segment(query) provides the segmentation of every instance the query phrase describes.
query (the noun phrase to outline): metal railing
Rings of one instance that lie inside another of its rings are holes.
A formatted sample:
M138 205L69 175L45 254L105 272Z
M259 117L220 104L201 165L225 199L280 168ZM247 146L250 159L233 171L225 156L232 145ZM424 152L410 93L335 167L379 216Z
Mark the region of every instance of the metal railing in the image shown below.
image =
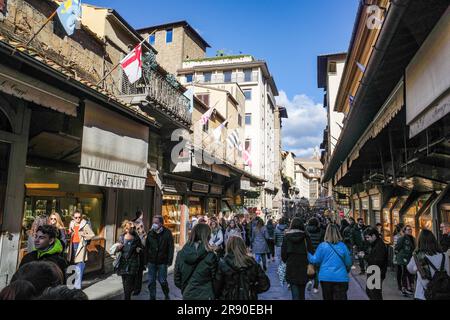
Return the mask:
M205 79L203 75L197 75L192 77L192 81L195 83L215 84L218 83L237 83L254 82L258 82L259 77L258 76L258 72L252 72L252 74L250 75L246 75L243 73L233 73L231 77L231 81L225 81L225 77L224 74L213 74L210 81L205 81Z
M158 104L167 114L187 123L187 124L191 124L190 102L188 98L184 95L182 91L176 88L170 83L167 81L166 77L157 71L151 69L149 70L143 70L143 77L132 85L130 83L127 77L123 72L122 77L122 83L121 87L122 91L122 95L132 96L135 95L145 95Z

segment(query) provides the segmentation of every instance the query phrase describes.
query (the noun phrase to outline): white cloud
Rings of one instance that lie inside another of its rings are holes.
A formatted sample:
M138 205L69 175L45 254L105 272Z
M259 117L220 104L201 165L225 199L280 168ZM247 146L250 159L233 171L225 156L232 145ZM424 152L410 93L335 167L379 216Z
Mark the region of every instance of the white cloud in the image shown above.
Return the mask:
M291 101L284 91L280 91L279 96L276 103L287 108L288 115L289 119L283 119L282 137L283 149L294 152L297 157L312 157L315 148L319 146L323 140L323 131L327 124L327 113L322 104L314 102L311 98L304 94L296 95Z

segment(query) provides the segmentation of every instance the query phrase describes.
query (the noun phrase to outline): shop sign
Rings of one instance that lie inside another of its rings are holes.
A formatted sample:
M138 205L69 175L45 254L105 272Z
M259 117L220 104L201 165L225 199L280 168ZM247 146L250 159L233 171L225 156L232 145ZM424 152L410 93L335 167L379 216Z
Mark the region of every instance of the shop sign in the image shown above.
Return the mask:
M183 182L176 181L172 180L166 180L166 182L164 185L164 189L165 191L181 193L186 193L187 191L187 183Z
M373 195L372 197L371 195L372 203L372 208L375 210L381 210L380 197L380 195Z
M189 201L192 202L200 202L200 198L198 197L189 197Z
M369 198L367 197L362 199L361 198L362 204L362 209L364 210L368 210L369 208Z
M243 190L253 190L253 187L252 189L250 179L244 178L242 178L240 182L240 189Z
M209 189L209 185L208 184L204 184L193 182L192 185L192 191L195 192L204 193L208 193Z
M213 194L222 194L223 190L223 187L217 186L211 186L210 189L210 193Z
M164 195L163 198L163 200L171 200L180 201L182 200L182 196L172 195Z

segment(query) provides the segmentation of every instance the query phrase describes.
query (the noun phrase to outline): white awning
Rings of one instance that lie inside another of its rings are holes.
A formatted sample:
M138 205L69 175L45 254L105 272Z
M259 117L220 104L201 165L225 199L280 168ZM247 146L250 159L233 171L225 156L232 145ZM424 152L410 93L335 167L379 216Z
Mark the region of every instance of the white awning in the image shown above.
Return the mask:
M406 69L406 124L410 126L410 138L415 136L437 121L443 118L450 111L449 102L450 80L450 7L436 25Z
M17 71L0 64L0 91L14 96L21 99L32 102L38 105L45 107L76 117L77 115L77 108L79 104L79 100L78 98L47 84Z
M148 141L149 131L148 127L89 101L86 101L82 146L82 151L80 171L80 184L126 189L144 190L147 176L148 146Z

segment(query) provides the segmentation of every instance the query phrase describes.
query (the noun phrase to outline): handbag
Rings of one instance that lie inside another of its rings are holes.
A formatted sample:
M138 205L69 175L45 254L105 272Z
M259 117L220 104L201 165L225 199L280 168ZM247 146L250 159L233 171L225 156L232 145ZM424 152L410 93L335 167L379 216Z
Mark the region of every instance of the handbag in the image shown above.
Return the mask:
M283 262L281 262L278 267L278 274L280 283L283 287L286 283L286 278L285 280L286 274L286 264Z
M309 278L313 278L315 276L316 272L314 265L310 264L308 264L307 267L307 275ZM305 248L307 252L308 250L308 248L306 238L305 239Z

